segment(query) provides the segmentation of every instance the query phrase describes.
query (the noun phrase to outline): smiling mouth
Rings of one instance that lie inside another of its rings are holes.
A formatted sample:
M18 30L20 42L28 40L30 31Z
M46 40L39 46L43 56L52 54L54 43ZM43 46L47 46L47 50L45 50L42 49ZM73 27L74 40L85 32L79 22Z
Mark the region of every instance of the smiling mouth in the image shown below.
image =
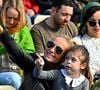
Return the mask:
M49 59L50 58L55 56L54 53L48 50L46 53L46 55Z

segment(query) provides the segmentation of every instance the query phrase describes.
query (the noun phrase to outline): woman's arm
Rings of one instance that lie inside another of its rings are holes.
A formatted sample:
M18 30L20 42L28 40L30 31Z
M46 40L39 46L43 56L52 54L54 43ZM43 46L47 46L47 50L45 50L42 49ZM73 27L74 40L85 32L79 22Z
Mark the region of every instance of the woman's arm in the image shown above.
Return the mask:
M26 71L31 70L33 69L35 64L34 63L34 57L35 59L34 55L36 54L28 55L30 54L25 54L17 45L14 40L7 31L5 31L0 28L0 40L3 44L9 54L14 62L20 67L24 70L28 70Z
M55 74L59 71L57 70L49 70L47 71L43 70L44 65L45 63L43 59L44 58L40 58L42 57L38 54L37 53L38 58L36 59L35 64L36 64L34 69L33 72L33 76L39 79L51 80L56 79L58 74L57 75Z
M57 79L58 74L58 70L46 70L48 71L43 70L43 68L36 66L35 67L33 71L33 75L35 78L48 80L52 80Z

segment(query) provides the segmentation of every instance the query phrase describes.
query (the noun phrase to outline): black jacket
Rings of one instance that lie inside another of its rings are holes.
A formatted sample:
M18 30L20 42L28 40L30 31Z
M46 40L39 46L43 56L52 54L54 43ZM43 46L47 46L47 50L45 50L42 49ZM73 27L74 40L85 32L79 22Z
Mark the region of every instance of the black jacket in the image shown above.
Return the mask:
M6 32L4 32L4 33L0 35L0 40L4 45L8 53L9 53L12 60L14 62L24 71L24 77L23 82L21 88L21 90L45 90L42 84L43 83L39 83L42 81L35 79L37 78L34 78L32 74L34 67L35 63L34 65L34 61L36 58L36 54L35 53L30 55L23 53L23 52L17 45L11 36Z
M6 49L9 54L10 57L12 61L18 65L24 72L24 76L22 85L20 90L50 90L48 83L50 84L49 80L47 83L47 81L38 79L38 81L35 77L34 79L32 72L33 74L33 70L35 65L34 60L35 62L36 58L38 58L36 54L34 53L33 53L29 55L24 53L21 49L21 48L18 47L14 40L8 33L9 32L5 32L1 34L0 35L0 40L4 45ZM58 69L63 68L60 63L56 63L56 64L51 63L44 59L44 60L46 64L44 65L44 69L47 70L54 69Z

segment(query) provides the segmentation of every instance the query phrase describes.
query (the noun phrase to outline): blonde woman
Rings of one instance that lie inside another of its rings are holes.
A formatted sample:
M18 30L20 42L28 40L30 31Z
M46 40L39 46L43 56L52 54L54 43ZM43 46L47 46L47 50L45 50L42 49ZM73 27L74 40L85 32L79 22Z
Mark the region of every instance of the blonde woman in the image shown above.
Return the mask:
M29 54L35 51L34 46L30 33L28 26L26 24L26 20L25 15L24 8L22 0L7 0L3 5L1 10L0 23L1 24L2 24L11 35L16 42L19 45L20 49L21 47L23 52L24 50L24 52ZM0 84L3 85L11 85L18 90L21 84L21 78L19 74L17 72L19 71L19 67L13 63L9 57L9 56L6 51L1 42L0 47Z

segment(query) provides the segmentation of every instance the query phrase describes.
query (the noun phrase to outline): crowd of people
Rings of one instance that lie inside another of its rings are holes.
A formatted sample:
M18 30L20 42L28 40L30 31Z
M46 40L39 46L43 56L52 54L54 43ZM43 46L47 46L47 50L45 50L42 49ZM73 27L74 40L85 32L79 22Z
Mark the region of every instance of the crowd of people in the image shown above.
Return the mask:
M92 88L94 84L95 77L96 75L100 75L100 63L99 61L100 57L99 52L100 54L100 5L99 1L95 0L46 0L9 0L0 0L0 65L0 86L10 85L11 86L16 90L92 90ZM49 17L36 24L34 24L34 18L40 14L49 15ZM45 6L47 5L48 7Z
M16 42L23 51L28 54L31 53L35 52L35 50L31 35L28 27L26 24L26 20L25 15L23 2L20 0L9 0L3 3L6 3L2 6L1 11L1 15L0 19L1 25L5 25L4 26ZM21 85L22 80L20 75L18 74L20 70L20 68L14 63L13 63L9 57L9 56L4 47L1 43L0 45L0 84L3 85L8 84L12 84L12 86L13 86L18 90ZM29 38L28 39L28 40L25 39Z

